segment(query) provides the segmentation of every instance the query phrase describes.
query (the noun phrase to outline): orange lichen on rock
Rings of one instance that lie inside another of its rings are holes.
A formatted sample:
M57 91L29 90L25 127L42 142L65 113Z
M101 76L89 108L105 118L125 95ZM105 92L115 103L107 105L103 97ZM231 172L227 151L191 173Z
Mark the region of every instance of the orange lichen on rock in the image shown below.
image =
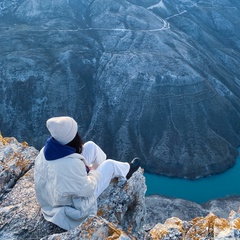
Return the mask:
M240 218L235 218L237 219L233 220L232 225L233 227L239 230L240 230Z
M4 137L3 137L1 133L0 134L0 141L3 145L7 145L8 144Z
M231 228L229 223L228 220L227 220L223 218L216 218L214 221L214 235L215 237L219 235L222 232L226 231Z
M108 223L109 231L109 235L107 239L110 240L116 240L120 238L122 236L127 236L122 230L115 228L113 224L112 223Z
M179 230L180 232L184 232L183 231L182 225L183 226L182 220L176 217L172 217L172 218L167 219L164 224L165 225L169 228L175 228Z
M7 145L8 144L9 144L13 141L14 141L15 138L11 137L4 137L4 139Z
M28 143L24 141L23 143L22 141L22 145L24 148L28 147Z
M155 225L154 228L151 229L150 234L152 239L154 240L158 240L163 238L167 235L165 234L168 234L168 230L166 226L160 223L159 223Z
M225 229L230 227L230 225L228 221L224 218L216 218L214 222L214 228L217 228L221 231L225 230Z
M213 234L214 222L217 217L213 213L209 213L205 218L200 218L197 222L195 218L193 222L194 223L192 227L190 228L186 234L186 239L190 239L194 240L203 239L203 238Z
M193 219L192 218L191 222L193 225L202 220L203 219L205 218L203 217L197 217Z
M29 167L29 162L23 159L22 160L18 160L16 163L16 167L18 167L24 171L25 172L29 169L30 165Z
M172 217L172 218L167 219L164 224L162 224L158 223L158 224L154 226L155 227L151 229L150 234L152 239L162 239L174 229L178 232L179 236L182 235L184 235L185 231L183 229L183 221L180 219L176 217Z
M97 215L97 216L101 216L100 217L104 216L105 213L106 215L106 213L103 208L98 208ZM108 211L109 209L110 211L110 206L109 205L106 207Z
M89 237L90 240L90 238L93 234L94 232L93 228L89 227L90 225L91 227L91 218L87 219L87 221L85 223L84 222L82 228L87 232L87 236Z

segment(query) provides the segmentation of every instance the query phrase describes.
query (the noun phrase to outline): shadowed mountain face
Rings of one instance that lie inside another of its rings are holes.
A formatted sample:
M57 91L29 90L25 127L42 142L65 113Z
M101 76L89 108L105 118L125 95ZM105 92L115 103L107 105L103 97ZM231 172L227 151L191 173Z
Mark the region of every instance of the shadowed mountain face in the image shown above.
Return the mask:
M44 0L0 0L0 65L0 89L1 93L0 104L1 111L0 128L4 136L14 136L40 148L48 137L45 122L50 116L69 115L75 118L79 124L79 131L85 140L94 140L105 150L109 157L125 161L137 156L143 158L143 166L147 171L172 176L193 178L221 172L234 165L237 154L237 148L240 144L240 32L239 28L240 1L236 0L207 1L189 0L128 0L97 0L93 1L63 0L54 1Z

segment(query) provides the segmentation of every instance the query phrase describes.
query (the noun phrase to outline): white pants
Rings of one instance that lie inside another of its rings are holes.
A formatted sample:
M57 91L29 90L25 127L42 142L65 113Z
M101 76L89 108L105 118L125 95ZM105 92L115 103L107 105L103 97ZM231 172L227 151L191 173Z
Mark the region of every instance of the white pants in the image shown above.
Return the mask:
M95 194L96 198L107 188L110 182L113 178L117 177L119 181L126 180L126 176L129 171L130 167L131 166L127 163L121 162L109 159L106 159L106 155L103 151L98 145L91 141L87 142L83 145L82 155L84 156L87 165L91 167L93 169L95 169L101 173L101 178L95 190Z

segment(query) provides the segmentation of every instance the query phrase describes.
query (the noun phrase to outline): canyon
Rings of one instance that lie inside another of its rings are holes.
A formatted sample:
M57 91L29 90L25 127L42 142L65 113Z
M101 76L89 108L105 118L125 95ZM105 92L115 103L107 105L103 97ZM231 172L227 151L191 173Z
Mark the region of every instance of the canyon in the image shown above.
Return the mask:
M46 120L53 116L68 115L75 118L79 125L79 131L84 140L93 140L105 150L109 158L127 161L138 155L142 160L145 171L152 173L193 179L222 172L234 165L240 140L240 74L239 70L240 42L239 20L240 4L237 0L208 1L188 0L150 0L146 1L124 0L117 1L107 0L60 0L56 2L29 0L0 0L0 28L1 34L0 65L0 105L1 111L0 126L3 136L14 136L21 141L25 141L39 149L43 146L49 134L45 126Z

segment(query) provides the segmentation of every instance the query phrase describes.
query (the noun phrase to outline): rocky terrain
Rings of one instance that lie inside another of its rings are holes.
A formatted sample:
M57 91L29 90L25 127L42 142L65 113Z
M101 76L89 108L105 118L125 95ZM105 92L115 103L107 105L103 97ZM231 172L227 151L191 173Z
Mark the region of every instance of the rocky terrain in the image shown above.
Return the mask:
M25 143L20 143L14 138L4 138L0 135L0 151L1 155L0 162L1 169L0 174L1 193L0 204L0 240L13 239L40 239L49 235L65 232L64 230L44 220L42 215L35 195L33 174L34 168L34 161L38 151L34 148L29 146ZM128 182L124 188L117 187L117 181L113 181L110 185L99 198L98 205L98 216L93 218L96 220L87 219L82 226L85 232L81 231L82 237L79 239L91 239L91 234L99 235L102 230L103 237L107 234L112 234L124 231L130 235L138 237L142 230L146 213L145 202L146 185L141 168ZM26 165L32 165L30 169L26 169ZM110 233L107 232L107 227L111 228ZM101 226L99 230L96 228L99 223ZM18 172L22 172L19 176Z
M13 239L23 240L30 239L55 240L64 240L93 239L97 240L110 239L119 239L124 240L136 239L153 240L157 239L174 240L189 240L238 239L240 236L240 196L216 200L211 201L202 205L179 199L170 199L158 196L150 196L145 198L146 187L142 169L140 169L128 180L127 185L123 188L117 187L117 183L114 179L110 185L99 198L98 205L98 212L97 216L89 216L81 225L70 231L66 231L44 220L35 196L33 175L34 165L34 160L38 152L34 147L30 147L26 142L20 143L14 138L3 138L0 134L0 188L1 192L0 201L0 240Z
M45 127L45 121L51 116L70 115L79 122L79 130L85 140L93 140L103 147L111 158L126 161L137 155L143 160L143 167L149 172L171 176L193 178L222 172L235 164L237 149L240 143L240 70L239 66L240 46L239 16L240 12L240 2L236 0L212 0L208 1L192 0L80 0L60 0L56 1L42 0L0 0L0 65L0 106L1 110L0 127L4 136L14 136L40 149L43 145L48 134Z

